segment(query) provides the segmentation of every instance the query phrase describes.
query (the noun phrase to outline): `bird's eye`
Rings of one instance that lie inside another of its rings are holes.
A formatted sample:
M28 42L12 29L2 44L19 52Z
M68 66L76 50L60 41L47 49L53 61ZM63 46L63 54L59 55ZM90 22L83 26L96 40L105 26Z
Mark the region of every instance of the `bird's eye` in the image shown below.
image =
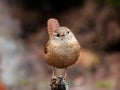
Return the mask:
M70 32L71 31L67 31L68 35Z
M60 37L60 34L58 33L55 35L58 37Z

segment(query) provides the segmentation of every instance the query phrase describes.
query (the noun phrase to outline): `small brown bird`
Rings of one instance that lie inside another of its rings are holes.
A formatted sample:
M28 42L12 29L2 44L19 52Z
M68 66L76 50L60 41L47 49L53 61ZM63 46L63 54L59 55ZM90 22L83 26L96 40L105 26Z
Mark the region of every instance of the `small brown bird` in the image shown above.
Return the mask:
M45 50L45 57L48 64L54 67L53 74L54 77L55 75L55 68L64 69L65 69L64 75L63 75L65 78L66 74L66 68L74 64L77 60L79 56L80 51L80 47L79 43L75 37L74 35L69 28L62 26L62 27L60 26L58 21L56 19L52 18L48 20L47 24L49 36L49 39L46 45Z

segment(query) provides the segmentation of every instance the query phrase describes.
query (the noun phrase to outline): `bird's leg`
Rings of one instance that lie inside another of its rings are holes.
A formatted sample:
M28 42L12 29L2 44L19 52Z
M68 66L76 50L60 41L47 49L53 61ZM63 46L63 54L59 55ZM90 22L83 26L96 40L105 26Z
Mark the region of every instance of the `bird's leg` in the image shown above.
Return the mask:
M53 67L52 79L53 78L55 77L55 67Z
M68 78L67 77L67 68L65 68L64 75L64 79Z
M61 77L63 77L65 80L67 77L67 68L61 69L60 69L53 67L53 69L52 78Z

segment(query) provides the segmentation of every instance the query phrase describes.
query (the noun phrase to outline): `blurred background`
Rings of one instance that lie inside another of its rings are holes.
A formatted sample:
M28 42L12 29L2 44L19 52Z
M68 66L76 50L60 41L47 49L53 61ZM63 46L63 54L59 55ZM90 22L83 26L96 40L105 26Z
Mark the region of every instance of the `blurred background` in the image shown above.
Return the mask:
M68 75L67 79L69 86L70 90L120 90L120 0L0 0L0 90L50 90L50 86L49 86L52 73L52 67L48 65L45 61L44 54L44 47L48 39L47 24L47 20L52 17L57 18L62 26L66 26L70 28L77 38L82 48L80 54L80 56L76 64L68 68Z

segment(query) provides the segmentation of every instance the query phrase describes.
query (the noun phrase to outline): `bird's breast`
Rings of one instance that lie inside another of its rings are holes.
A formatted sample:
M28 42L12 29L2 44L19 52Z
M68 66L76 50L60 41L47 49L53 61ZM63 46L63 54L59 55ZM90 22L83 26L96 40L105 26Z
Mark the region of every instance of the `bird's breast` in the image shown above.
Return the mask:
M67 67L71 65L77 61L79 54L80 50L80 46L79 46L78 42L74 41L76 42L68 43L63 43L65 44L61 43L63 44L57 43L53 43L49 44L48 48L46 49L48 49L48 53L46 55L48 61L48 65L49 64L58 68L62 68Z

